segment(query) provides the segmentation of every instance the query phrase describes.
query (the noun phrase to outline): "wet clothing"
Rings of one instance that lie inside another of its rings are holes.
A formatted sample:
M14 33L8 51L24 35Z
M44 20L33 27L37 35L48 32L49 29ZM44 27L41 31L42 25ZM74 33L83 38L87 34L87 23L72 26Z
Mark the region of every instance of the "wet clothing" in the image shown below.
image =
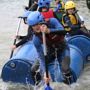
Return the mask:
M68 59L65 59L65 57L70 57L70 53L68 45L65 40L64 37L64 35L57 35L47 34L46 37L47 46L48 60L49 60L48 63L53 62L55 59L55 47L57 50L57 55L59 63L63 66L62 67L63 72L65 72L69 69L70 59L66 60ZM34 34L33 41L34 44L36 48L40 58L40 68L44 74L45 70L45 65L43 64L45 64L44 60L45 62L44 57L42 45L42 35L38 34ZM50 18L50 21L48 23L49 26L48 26L50 30L50 32L61 30L63 30L64 29L60 23L59 23L57 19L53 18Z
M60 65L63 73L67 73L70 69L70 50L67 43L66 42L64 38L64 35L59 35L61 36L57 35L52 35L48 34L47 36L46 34L47 46L48 61L49 59L48 63L50 63L54 61L56 57L55 56L55 51L57 52L57 56L59 64ZM42 36L41 34L37 34L33 32L32 28L31 27L28 29L28 33L27 36L26 36L20 38L23 38L20 42L16 44L17 47L29 41L30 40L32 40L36 48L40 58L40 69L43 74L45 71L45 63L42 45ZM50 32L61 30L62 30L64 29L60 23L59 23L57 19L53 18L52 17L48 23L48 27L50 28ZM35 72L32 73L34 77L35 73Z

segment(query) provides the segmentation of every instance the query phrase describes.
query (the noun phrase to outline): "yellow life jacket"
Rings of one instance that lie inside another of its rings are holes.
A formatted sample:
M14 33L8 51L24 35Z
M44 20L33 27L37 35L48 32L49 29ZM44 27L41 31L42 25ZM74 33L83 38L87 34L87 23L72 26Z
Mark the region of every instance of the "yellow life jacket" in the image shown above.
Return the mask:
M72 15L68 15L68 16L70 20L73 25L78 24L78 20L77 20L76 16ZM62 19L62 23L66 31L70 31L72 29L65 23L64 18L66 15L67 14L65 14L64 14Z
M68 15L72 24L74 25L78 24L78 20L77 20L76 16L72 15Z

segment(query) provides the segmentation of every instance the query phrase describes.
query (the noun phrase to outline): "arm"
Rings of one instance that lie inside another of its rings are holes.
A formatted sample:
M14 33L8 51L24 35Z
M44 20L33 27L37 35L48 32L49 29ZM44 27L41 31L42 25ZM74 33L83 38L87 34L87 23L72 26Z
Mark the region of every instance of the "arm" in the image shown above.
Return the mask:
M28 27L28 32L26 36L20 36L19 39L23 39L18 43L17 42L16 47L20 47L19 46L24 44L28 41L32 39L33 34L32 29L31 27Z
M43 52L42 43L38 36L33 36L33 40L34 46L35 46L39 56L40 60L40 69L44 74L45 68L45 64L44 60L45 62L44 53Z
M16 47L18 47L24 44L30 40L29 37L30 36L26 36L24 37L23 38L20 42L19 41L16 45Z
M23 36L19 35L16 37L20 40L26 37L27 36Z
M25 37L21 40L21 41L16 44L12 46L12 50L13 50L22 45L26 43L29 39L27 36Z

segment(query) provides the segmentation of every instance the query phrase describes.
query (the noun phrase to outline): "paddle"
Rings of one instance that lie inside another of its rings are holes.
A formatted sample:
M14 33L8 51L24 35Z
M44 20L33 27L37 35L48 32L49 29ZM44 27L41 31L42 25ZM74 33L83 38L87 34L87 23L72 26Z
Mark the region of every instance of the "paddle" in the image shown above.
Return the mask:
M15 45L17 40L17 38L20 28L22 18L21 17L17 17L20 18L18 26L16 33L16 38L14 40L13 45ZM14 51L13 49L11 52L10 58L12 58Z
M45 60L45 65L46 73L46 77L49 78L48 71L48 63L47 65L48 60L47 53L46 40L45 34L46 33L42 32L43 42L43 48ZM49 82L48 84L47 82L47 87L46 85L45 90L53 90L50 86Z

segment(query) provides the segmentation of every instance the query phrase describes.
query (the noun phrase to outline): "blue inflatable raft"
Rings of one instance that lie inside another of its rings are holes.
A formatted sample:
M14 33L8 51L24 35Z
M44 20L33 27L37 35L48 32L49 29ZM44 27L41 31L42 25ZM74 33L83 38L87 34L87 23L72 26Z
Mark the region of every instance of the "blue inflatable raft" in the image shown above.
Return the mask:
M37 52L31 40L30 42L28 42L20 48L20 50L5 64L2 70L1 76L3 80L3 81L8 82L6 81L11 81L15 83L24 83L24 84L28 82L29 83L34 85L35 83L32 77L31 68L32 64L37 60L39 59ZM69 45L70 49L71 64L70 65L71 68L75 74L76 78L79 78L80 75L83 70L84 66L84 64L90 60L90 39L88 37L81 35L75 35L77 36L70 37L68 40ZM54 82L55 81L62 82L63 80L62 72L61 72L59 68L58 70L58 64L57 67L55 68L55 62L53 62L49 64L49 69L51 76ZM59 63L56 63L57 64ZM54 72L56 73L53 73Z

